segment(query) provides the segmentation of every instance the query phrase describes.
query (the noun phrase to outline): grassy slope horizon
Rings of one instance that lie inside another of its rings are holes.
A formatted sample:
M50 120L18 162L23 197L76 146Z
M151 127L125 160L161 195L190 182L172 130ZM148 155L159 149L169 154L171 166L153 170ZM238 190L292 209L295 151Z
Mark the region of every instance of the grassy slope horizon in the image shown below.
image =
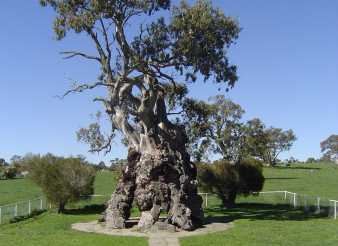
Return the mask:
M337 184L337 180L334 174L338 174L338 165L330 163L320 163L318 164L294 164L290 167L285 167L281 166L275 167L264 167L264 175L266 179L264 186L263 191L273 191L286 190L304 195L315 196L336 200L338 200L338 189L334 189ZM12 180L0 180L0 206L3 205L20 201L27 200L38 197L42 195L41 189L28 179L16 179ZM108 197L113 193L116 182L116 177L107 171L99 172L95 182L94 193Z
M338 235L336 235L337 222L331 219L312 216L306 216L303 212L272 205L255 205L249 203L256 202L258 198L238 198L240 203L236 208L229 210L220 209L218 200L214 200L209 208L205 210L207 216L225 216L233 221L234 227L227 231L210 235L185 238L181 240L181 245L185 246L196 245L216 245L304 245L338 245ZM147 240L143 238L114 237L76 232L70 229L71 223L94 220L99 219L100 211L72 210L69 214L60 215L50 212L44 214L36 218L14 224L0 226L0 245L13 246L42 245L55 246L64 244L73 246L98 244L99 245L147 245ZM338 171L338 166L327 164L294 165L290 168L263 168L266 179L264 190L287 190L309 195L338 199L338 189L336 188ZM21 192L13 192L18 194L19 200L25 199L25 190L27 191L26 195L40 195L41 191L27 180L12 180L14 183L6 183L6 188L0 180L0 205L5 201L14 202L15 194L10 194L7 189L11 188ZM95 184L95 194L111 194L116 184L116 177L108 172L99 172ZM90 204L102 203L107 197L93 199ZM89 202L77 204L79 208Z

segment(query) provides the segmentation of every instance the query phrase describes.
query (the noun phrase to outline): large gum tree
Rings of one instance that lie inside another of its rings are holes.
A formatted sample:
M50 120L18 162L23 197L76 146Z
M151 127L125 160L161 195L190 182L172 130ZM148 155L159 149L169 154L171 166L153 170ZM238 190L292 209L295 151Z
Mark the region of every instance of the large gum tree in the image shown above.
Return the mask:
M202 200L197 192L196 169L186 149L187 137L184 128L169 115L179 116L180 106L187 94L187 84L196 81L197 77L205 82L223 83L227 88L231 88L237 79L235 66L228 63L227 49L237 37L240 30L236 21L226 16L218 9L213 8L210 2L198 1L193 5L182 2L177 6L172 6L169 0L40 0L41 5L52 7L55 11L54 30L58 39L63 39L69 32L84 33L86 38L90 39L96 49L96 54L88 54L81 51L64 52L65 58L81 57L98 63L101 69L98 80L91 83L80 83L73 86L65 95L103 87L107 92L105 97L95 97L95 101L102 103L112 125L112 134L105 140L99 130L99 126L94 124L89 129L81 131L80 138L90 144L92 150L110 149L110 144L116 132L121 132L128 147L128 161L116 189L108 203L105 213L106 225L111 228L123 228L134 200L142 213L138 226L144 229L151 227L158 219L161 210L168 211L167 222L185 230L192 230L201 224L203 219ZM130 26L138 31L128 32ZM140 23L140 17L147 21Z

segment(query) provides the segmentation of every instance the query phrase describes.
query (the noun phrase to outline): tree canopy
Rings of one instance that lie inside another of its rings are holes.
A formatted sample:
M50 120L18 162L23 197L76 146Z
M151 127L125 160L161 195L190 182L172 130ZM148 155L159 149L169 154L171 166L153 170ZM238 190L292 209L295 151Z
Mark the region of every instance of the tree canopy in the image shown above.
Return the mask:
M335 160L338 159L338 135L332 134L326 139L320 143L321 150L326 158L323 159Z
M93 55L80 51L71 51L63 52L66 58L80 57L98 62L101 68L98 80L92 83L78 83L64 95L74 92L80 92L104 86L108 92L106 98L98 97L93 100L103 103L112 123L112 134L105 138L100 132L99 125L92 125L87 129L82 129L79 139L89 143L93 151L100 151L108 148L116 130L121 131L129 146L140 150L142 134L153 134L157 132L157 125L161 123L169 125L167 116L187 93L187 83L196 81L198 74L206 81L210 79L216 83L223 83L229 88L233 87L237 79L236 66L231 65L227 57L227 48L237 39L240 29L236 21L232 18L224 15L222 11L213 8L208 1L199 0L193 6L182 0L179 6L171 6L170 0L40 0L41 6L51 6L55 11L57 15L54 22L54 30L58 40L64 39L71 30L77 33L85 33L93 43L98 53ZM127 35L127 25L135 23L140 16L150 16L149 21L143 24L139 24L138 32L133 35ZM154 14L162 11L170 11L170 18L160 17L156 18Z

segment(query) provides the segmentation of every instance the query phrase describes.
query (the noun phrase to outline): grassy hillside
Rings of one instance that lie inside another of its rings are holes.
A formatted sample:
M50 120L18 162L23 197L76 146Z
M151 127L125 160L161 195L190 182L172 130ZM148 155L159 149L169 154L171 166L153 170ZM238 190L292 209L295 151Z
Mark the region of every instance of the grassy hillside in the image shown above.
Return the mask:
M2 205L6 204L23 200L26 200L38 197L42 195L40 188L35 185L30 181L27 179L15 179L13 180L0 180L0 205Z
M28 179L15 179L13 180L0 180L0 205L9 204L7 203L12 203L23 200L27 200L41 196L43 191ZM117 179L115 174L111 172L107 172L98 172L96 178L94 185L95 194L100 194L106 196L103 198L94 198L97 200L94 202L98 202L103 199L107 199L113 191L116 184Z
M266 179L264 190L286 190L294 192L308 195L313 196L319 196L338 200L338 165L332 164L321 164L310 164L306 165L302 164L294 165L291 167L264 168L264 175Z
M239 203L237 207L233 209L224 210L220 208L218 199L212 198L209 205L205 212L206 216L223 216L234 223L234 227L223 233L216 233L211 235L185 238L180 241L182 246L199 246L206 245L210 246L229 245L239 246L248 245L312 245L338 245L338 236L336 232L338 225L338 221L315 215L306 214L302 211L294 210L287 206L272 204L263 204L269 202L259 197L238 198ZM97 197L91 201L83 202L70 207L74 208L64 215L59 215L49 212L36 218L15 224L0 226L0 244L6 242L4 245L26 246L35 245L47 245L51 246L64 245L76 246L81 245L147 245L147 239L114 237L76 232L70 229L71 224L80 221L88 221L97 219L102 211L102 207L95 207L91 209L73 209L82 207L86 204L98 204L109 198L108 197ZM304 194L338 199L338 169L332 165L294 165L290 168L265 168L266 183L264 190L287 190ZM95 194L109 194L113 191L116 181L115 175L108 172L98 173L95 185ZM26 191L39 193L38 189L31 184L19 183L15 181L10 181L14 187L26 187ZM16 195L7 190L12 187L7 185L7 189L4 189L1 182L1 191L7 191L0 194L1 199L14 200ZM23 189L19 199L22 199L24 193Z

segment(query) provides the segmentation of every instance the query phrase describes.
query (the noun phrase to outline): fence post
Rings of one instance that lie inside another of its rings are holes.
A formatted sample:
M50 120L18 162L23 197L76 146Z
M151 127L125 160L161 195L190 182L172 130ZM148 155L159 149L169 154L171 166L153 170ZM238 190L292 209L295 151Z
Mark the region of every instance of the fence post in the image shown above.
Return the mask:
M43 208L43 201L41 197L40 199L40 210L44 209Z
M16 203L14 207L14 217L17 217L18 213L17 215L18 209L18 204Z
M0 226L2 223L2 207L0 207Z
M284 200L286 200L287 196L287 191L284 191Z
M320 213L320 197L317 197L317 213Z
M28 204L28 213L30 216L31 212L31 202L29 199Z
M295 209L296 207L296 193L293 193L293 205Z
M304 196L304 211L307 212L308 211L307 200L307 196Z
M334 201L334 219L338 218L337 217L337 213L336 209L337 201Z
M205 203L206 209L208 206L208 193L206 193L206 198Z

